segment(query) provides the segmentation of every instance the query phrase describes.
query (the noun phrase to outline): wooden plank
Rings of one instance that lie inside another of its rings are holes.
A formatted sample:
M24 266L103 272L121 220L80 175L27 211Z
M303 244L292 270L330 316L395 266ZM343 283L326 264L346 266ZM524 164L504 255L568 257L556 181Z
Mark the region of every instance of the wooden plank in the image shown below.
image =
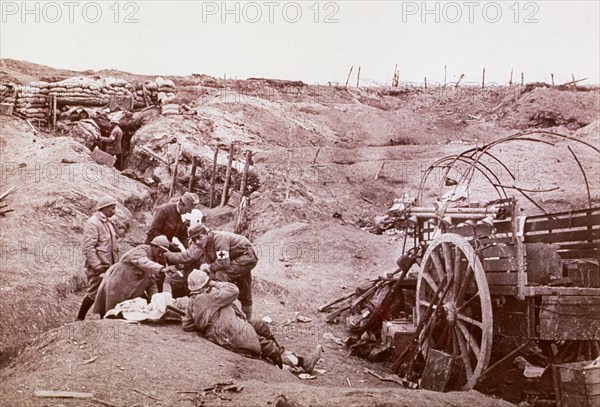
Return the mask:
M589 215L585 213L571 216L565 218L551 219L535 220L527 219L525 223L525 234L533 232L553 230L596 225L600 225L600 214Z
M583 214L590 212L593 214L600 213L600 207L594 207L596 208L581 209L577 210L560 212L548 214L544 214L528 216L526 220L539 220L556 218L572 216Z
M600 296L600 288L565 287L539 286L527 286L525 292L526 296L531 297L542 295L565 295L582 296L591 295Z
M533 243L538 242L551 243L558 242L581 241L597 240L600 239L600 229L586 230L581 230L565 232L551 233L535 235L525 235L525 243Z
M589 249L600 249L600 243L598 242L580 242L578 243L572 243L560 244L558 250L568 250Z
M493 246L489 246L481 250L482 256L485 258L495 257L502 258L515 257L516 253L516 246L512 244L500 244Z
M504 272L513 271L517 271L517 261L515 257L509 258L494 258L492 259L488 258L484 258L483 262L483 266L486 273L497 271Z
M511 272L507 273L486 273L487 282L489 286L496 285L504 285L513 286L517 285L518 273L516 272Z
M92 398L96 395L94 393L84 392L60 391L36 390L34 393L35 397L44 398L74 398L79 399Z

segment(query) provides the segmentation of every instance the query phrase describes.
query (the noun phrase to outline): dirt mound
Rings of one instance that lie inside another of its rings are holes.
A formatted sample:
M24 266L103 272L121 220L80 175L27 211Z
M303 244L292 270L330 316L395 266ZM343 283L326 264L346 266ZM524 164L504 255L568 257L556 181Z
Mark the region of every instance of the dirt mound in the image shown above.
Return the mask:
M449 403L465 405L510 406L505 402L487 398L476 392L445 394L394 388L380 383L366 373L362 373L362 382L353 378L353 388L317 386L318 380L304 384L289 372L261 360L246 358L219 347L191 333L184 332L177 326L128 324L122 321L106 320L67 324L40 336L11 366L0 373L0 397L5 405L40 405L41 400L34 396L35 390L56 390L94 393L95 398L114 405L126 405L156 403L163 405L193 405L191 400L196 397L207 405L227 405L264 406L280 395L306 406L360 405L397 405L401 398L404 404L419 406L443 406ZM239 392L213 394L209 391L202 395L204 389L229 380L243 389ZM83 400L61 399L62 405L81 405Z
M80 249L81 237L85 221L95 210L96 201L103 195L111 194L120 202L115 219L121 239L120 246L122 252L143 239L142 231L134 215L137 211L150 209L150 192L145 186L121 175L116 170L96 164L89 156L89 150L69 138L36 133L23 121L2 116L0 120L0 139L2 163L1 188L3 192L12 187L17 188L7 197L6 204L15 211L1 219L1 266L0 283L5 294L0 300L2 310L13 310L0 315L0 354L2 363L36 335L67 320L66 303L69 294L85 286L83 271L83 260Z
M508 103L503 110L504 114L503 123L517 129L534 128L547 128L559 126L564 126L572 131L588 125L598 118L598 112L600 108L600 101L598 97L598 90L582 91L571 91L540 87L535 87L531 91L522 93L515 103Z

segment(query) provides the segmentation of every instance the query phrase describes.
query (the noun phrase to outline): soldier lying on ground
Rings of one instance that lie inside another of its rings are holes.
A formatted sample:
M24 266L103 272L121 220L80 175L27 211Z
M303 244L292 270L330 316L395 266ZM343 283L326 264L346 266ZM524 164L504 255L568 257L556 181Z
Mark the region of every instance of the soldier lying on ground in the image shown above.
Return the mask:
M215 281L211 280L205 271L195 270L188 276L188 284L191 294L182 323L184 331L198 331L207 339L214 343L238 353L261 357L268 360L282 368L284 363L293 367L301 367L306 373L311 373L320 357L320 346L315 353L306 358L291 355L277 344L267 324L260 320L247 321L245 317L234 304L238 294L238 289L233 283Z
M229 232L215 231L203 224L197 224L188 229L188 235L192 242L189 249L180 253L166 253L165 257L169 264L191 263L197 261L205 255L207 264L203 264L201 269L209 274L214 280L233 283L237 286L239 293L239 300L246 318L250 321L252 314L252 294L251 289L252 279L251 270L257 265L257 257L253 245L246 237Z
M168 250L169 242L165 236L157 236L147 245L140 245L126 252L117 263L110 267L104 276L97 293L93 311L103 317L106 312L115 307L118 303L138 297L149 299L157 292L156 279L170 273L172 269L165 266L164 253Z

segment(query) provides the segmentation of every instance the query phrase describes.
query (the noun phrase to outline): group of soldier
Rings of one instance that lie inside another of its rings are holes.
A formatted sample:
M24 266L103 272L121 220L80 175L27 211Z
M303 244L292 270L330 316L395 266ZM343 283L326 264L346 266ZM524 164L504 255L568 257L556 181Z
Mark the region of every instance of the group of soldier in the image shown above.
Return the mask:
M196 193L186 192L176 201L161 205L156 210L144 244L136 246L119 257L116 232L111 219L116 213L117 202L113 197L105 196L98 201L95 213L86 222L82 247L88 284L87 291L77 315L77 320L84 320L90 308L102 317L119 303L139 297L145 298L162 311L178 297L189 296L182 324L184 331L199 331L206 339L237 352L264 358L281 367L284 363L311 372L318 358L318 352L307 358L298 357L278 345L268 326L261 320L252 319L252 271L258 260L254 246L246 237L229 232L213 230L202 222L201 213L197 208L200 199ZM241 312L235 304L237 299L241 305Z

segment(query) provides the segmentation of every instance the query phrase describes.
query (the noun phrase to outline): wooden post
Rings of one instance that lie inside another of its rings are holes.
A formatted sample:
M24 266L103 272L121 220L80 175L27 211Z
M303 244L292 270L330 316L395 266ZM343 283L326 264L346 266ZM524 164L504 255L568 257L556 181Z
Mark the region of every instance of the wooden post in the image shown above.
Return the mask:
M424 88L427 89L427 79L428 78L424 77Z
M456 82L455 87L456 88L458 88L460 84L460 82L461 82L465 75L463 74L461 74L458 81Z
M396 64L394 69L394 73L392 83L392 87L398 87L398 79L397 68L397 64Z
M149 105L149 103L146 94L146 89L145 84L142 84L143 99L145 104L145 107L148 107Z
M232 165L235 147L233 143L231 145L230 143L229 153L229 157L226 172L225 181L224 183L222 197L220 206L225 206L227 202L228 198L228 192L230 181Z
M573 73L572 76L572 81L574 89L576 90L576 81Z
M447 65L444 65L444 83L443 87L445 88L447 84Z
M513 73L513 69L511 69L510 74L509 82L509 86L512 86Z
M292 158L292 149L288 150L288 159L286 175L286 200L290 199L289 198L289 194L291 183L291 175L290 177Z
M345 86L347 88L350 76L352 72L353 68L353 66L351 66L348 76L346 81Z
M551 73L551 80L552 86L555 86L554 77L553 73Z
M51 97L52 101L52 113L53 121L52 119L53 127L53 131L56 132L57 116L57 97L56 95L52 95Z
M382 170L383 170L385 163L385 161L384 160L376 173L374 177L374 180L378 180L379 177Z
M484 89L485 83L485 68L483 68L482 77L482 90Z
M196 156L192 156L192 164L189 182L188 186L188 190L189 192L193 192L193 186L195 182L195 176L197 168L197 164L198 160Z
M211 179L211 186L209 204L209 208L213 207L214 196L215 184L216 176L217 164L217 160L219 152L219 148L217 146L214 153L214 154L212 170Z
M521 86L524 86L524 72L521 72Z
M175 164L172 181L169 193L169 200L174 194L178 170L178 167L180 152L181 147L178 141L177 144L177 148Z
M252 160L252 151L248 150L246 153L246 159L243 171L241 184L240 189L239 191L242 196L242 197L246 195L246 190L247 178L251 160Z
M358 67L357 80L357 88L359 87L359 83L360 77L361 66Z

